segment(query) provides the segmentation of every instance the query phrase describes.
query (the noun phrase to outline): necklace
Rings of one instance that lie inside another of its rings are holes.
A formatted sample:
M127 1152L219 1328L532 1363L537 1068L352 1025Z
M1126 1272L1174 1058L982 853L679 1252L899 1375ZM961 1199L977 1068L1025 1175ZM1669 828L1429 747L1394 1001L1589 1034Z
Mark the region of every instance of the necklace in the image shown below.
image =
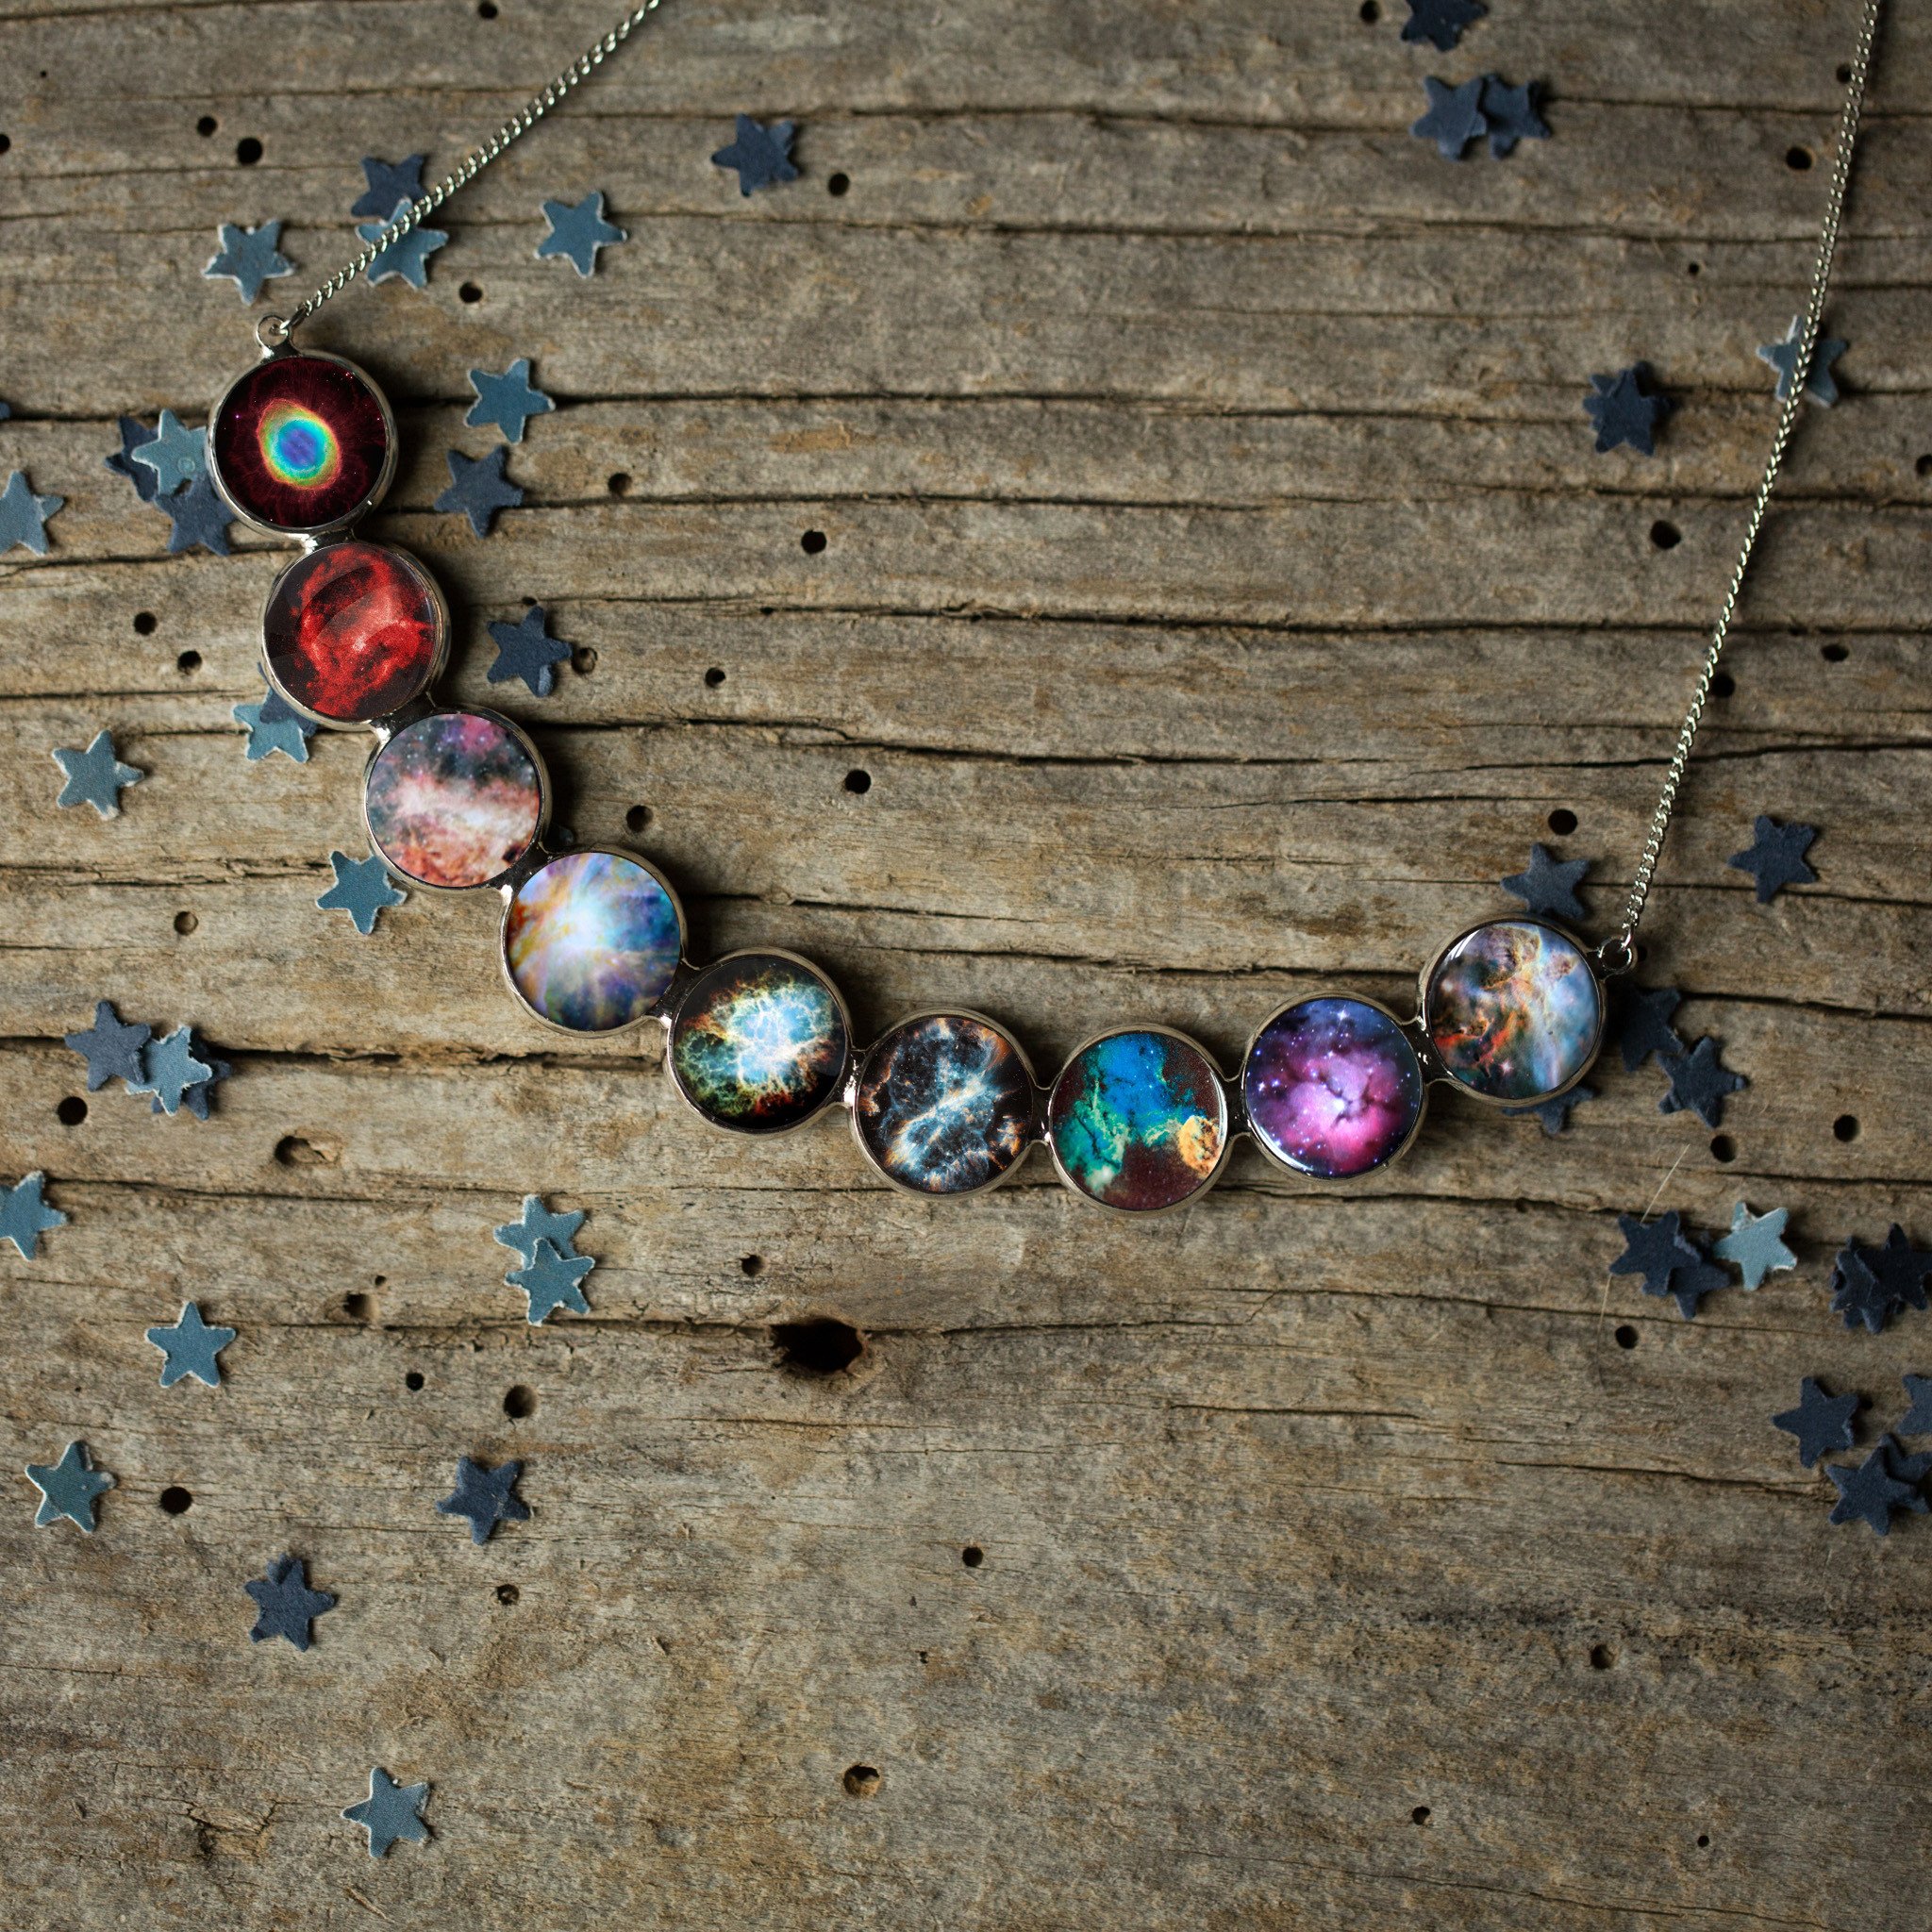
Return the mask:
M271 586L263 614L263 670L276 693L310 723L373 730L361 807L373 850L400 879L431 891L499 891L505 904L498 950L509 992L540 1023L577 1035L608 1036L652 1020L663 1026L668 1074L684 1102L712 1126L750 1137L788 1132L841 1105L865 1159L890 1184L922 1197L967 1195L999 1183L1040 1141L1073 1191L1108 1208L1141 1214L1179 1208L1213 1184L1241 1133L1281 1168L1318 1182L1357 1178L1393 1162L1420 1132L1430 1085L1448 1084L1490 1106L1525 1108L1560 1096L1586 1075L1603 1042L1608 981L1635 967L1637 934L1716 672L1801 404L1821 327L1882 0L1864 0L1809 292L1766 465L1617 929L1596 945L1541 915L1482 919L1451 938L1421 970L1413 1015L1339 989L1295 998L1260 1022L1232 1077L1191 1037L1153 1022L1114 1025L1083 1041L1044 1084L1010 1031L967 1008L917 1011L861 1046L833 980L808 959L774 945L699 963L688 957L686 918L672 882L641 856L611 847L548 847L550 787L539 751L516 723L489 709L441 707L432 693L449 650L449 611L429 572L406 552L355 534L384 495L397 464L397 436L390 406L367 373L341 356L294 347L294 330L587 79L658 7L645 0L292 310L257 324L262 358L226 386L210 413L207 451L214 486L242 521L303 546Z

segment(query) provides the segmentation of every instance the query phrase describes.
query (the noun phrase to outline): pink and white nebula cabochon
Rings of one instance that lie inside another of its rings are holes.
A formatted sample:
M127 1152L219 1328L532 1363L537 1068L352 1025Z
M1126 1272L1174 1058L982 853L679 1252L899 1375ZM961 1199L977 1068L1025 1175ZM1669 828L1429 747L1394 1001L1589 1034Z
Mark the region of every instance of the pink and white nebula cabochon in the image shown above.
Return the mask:
M1418 1054L1392 1015L1372 1002L1347 997L1316 997L1288 1006L1261 1026L1244 1061L1241 1085L1251 1128L1265 1151L1292 1170L1318 1179L1348 1178L1372 1172L1400 1154L1420 1123L1424 1104L1424 1083Z

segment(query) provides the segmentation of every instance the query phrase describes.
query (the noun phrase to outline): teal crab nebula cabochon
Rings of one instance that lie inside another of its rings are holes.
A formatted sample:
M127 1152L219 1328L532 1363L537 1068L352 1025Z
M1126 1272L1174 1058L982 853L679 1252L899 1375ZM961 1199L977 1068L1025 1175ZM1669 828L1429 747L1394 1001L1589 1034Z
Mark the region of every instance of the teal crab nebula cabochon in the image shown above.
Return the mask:
M809 965L782 953L750 952L721 958L694 977L677 1007L669 1049L669 1065L680 1092L705 1119L719 1126L745 1133L774 1133L801 1124L836 1097L845 1074L850 1039L842 1006L829 981Z

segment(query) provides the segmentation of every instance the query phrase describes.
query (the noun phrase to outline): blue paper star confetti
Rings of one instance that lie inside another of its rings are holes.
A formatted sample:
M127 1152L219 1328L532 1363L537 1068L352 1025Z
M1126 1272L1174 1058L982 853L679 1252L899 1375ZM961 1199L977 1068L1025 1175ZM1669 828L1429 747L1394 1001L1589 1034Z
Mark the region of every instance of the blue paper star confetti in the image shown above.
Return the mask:
M1444 53L1457 46L1463 30L1485 15L1487 8L1481 0L1408 0L1409 14L1401 30L1400 38L1406 42L1428 42Z
M209 1117L210 1101L218 1084L227 1078L232 1071L229 1063L212 1055L192 1026L187 1028L189 1050L193 1058L206 1064L209 1070L206 1078L194 1082L185 1089L180 1104L192 1118L205 1123ZM169 1112L158 1093L151 1102L151 1112L158 1114Z
M222 1377L217 1357L236 1337L237 1331L230 1327L207 1325L195 1302L185 1302L175 1325L148 1327L145 1339L162 1352L164 1357L159 1378L161 1387L168 1388L191 1374L208 1386L220 1388Z
M799 172L790 158L795 130L793 122L780 121L766 128L749 115L738 113L734 142L711 155L712 164L737 172L741 195L748 197L756 189L796 179Z
M501 375L475 368L467 374L477 399L465 418L467 426L497 425L509 443L521 443L529 417L550 412L555 407L551 399L530 384L531 359L526 357L514 359Z
M363 275L372 286L396 277L420 290L426 289L429 257L448 242L448 233L418 224L376 253ZM399 200L387 219L358 225L356 232L363 242L375 243L408 213L410 203Z
M162 408L155 435L131 452L134 460L150 470L157 479L157 494L165 497L207 475L207 428L188 429L169 408Z
M280 1636L305 1653L312 1641L312 1621L336 1606L336 1595L308 1588L304 1560L288 1554L270 1564L265 1578L246 1581L244 1589L257 1605L258 1615L249 1633L250 1642L260 1642Z
M1907 1373L1902 1379L1910 1405L1907 1413L1897 1425L1897 1433L1903 1435L1920 1435L1932 1434L1932 1378Z
M1694 1319L1704 1297L1731 1285L1731 1278L1726 1271L1700 1256L1697 1261L1674 1275L1668 1293L1674 1301L1681 1316L1686 1320Z
M43 1203L44 1173L36 1170L9 1188L0 1187L0 1241L11 1241L21 1258L31 1262L36 1257L39 1235L67 1224L69 1216Z
M319 727L294 711L271 687L259 701L233 706L230 715L247 730L244 753L247 761L259 761L278 752L297 762L308 761L308 742Z
M1796 1268L1796 1257L1781 1238L1788 1220L1788 1210L1780 1208L1755 1218L1744 1201L1735 1202L1730 1231L1715 1242L1712 1252L1720 1259L1740 1267L1745 1290L1757 1291L1769 1273L1789 1271Z
M86 1089L92 1093L112 1079L121 1078L131 1086L144 1076L142 1050L153 1036L147 1024L121 1021L111 1001L99 1001L96 1006L92 1027L65 1035L63 1044L83 1056L87 1063Z
M1557 861L1541 842L1532 844L1529 865L1524 873L1504 878L1500 883L1506 891L1522 901L1528 911L1538 915L1582 920L1586 910L1574 890L1590 869L1590 859Z
M545 607L539 605L531 607L517 625L492 621L487 627L499 654L486 675L491 684L520 677L534 696L549 696L554 687L554 666L570 658L572 647L548 634Z
M243 304L254 304L265 280L293 274L293 266L279 251L278 242L283 222L274 219L251 230L225 222L219 227L219 250L203 271L205 278L230 278L236 283Z
M210 1079L214 1069L195 1056L191 1029L183 1025L164 1038L151 1040L143 1053L143 1074L141 1082L129 1082L130 1092L154 1094L162 1111L172 1116L178 1110L189 1089Z
M1643 1293L1659 1298L1669 1293L1674 1276L1699 1264L1703 1258L1698 1249L1681 1235L1679 1212L1673 1209L1647 1225L1639 1216L1621 1214L1617 1224L1626 1245L1624 1253L1608 1266L1611 1274L1640 1274Z
M420 1814L430 1787L425 1782L406 1787L398 1785L384 1769L373 1767L370 1773L368 1799L342 1810L342 1818L367 1830L369 1854L379 1858L398 1840L420 1842L429 1836L427 1827Z
M140 770L118 760L110 734L103 728L84 750L76 748L57 748L51 755L63 773L65 780L56 801L58 807L66 808L91 804L104 821L120 815L119 791L141 781L146 775Z
M528 1520L529 1508L513 1491L522 1466L516 1461L508 1461L491 1471L464 1455L458 1458L455 1488L451 1495L436 1503L437 1511L468 1518L474 1543L487 1543L498 1523Z
M1682 998L1678 990L1668 986L1653 989L1632 989L1626 993L1618 1036L1624 1070L1633 1073L1650 1057L1681 1056L1688 1048L1670 1022Z
M427 156L417 153L392 164L375 157L363 158L360 162L365 178L365 189L349 209L350 215L384 219L401 204L412 204L425 194L421 173Z
M524 491L504 475L508 452L505 445L496 445L481 458L473 458L455 449L446 453L452 483L434 502L436 511L461 513L468 518L475 535L480 538L488 536L497 509L517 507L524 501Z
M91 1535L95 1530L95 1498L114 1485L115 1478L107 1472L92 1468L85 1442L70 1441L57 1465L26 1465L25 1475L42 1493L34 1520L36 1526L48 1526L64 1516Z
M136 418L124 416L118 419L118 429L122 445L120 451L104 458L104 466L129 480L142 503L153 502L157 492L157 475L147 465L134 460L134 450L156 440L156 429Z
M527 1320L531 1325L541 1324L559 1306L584 1315L591 1309L579 1285L595 1265L593 1257L578 1256L565 1257L547 1241L540 1241L530 1263L507 1274L508 1283L524 1291L527 1298Z
M1802 1378L1799 1406L1772 1417L1773 1426L1796 1438L1800 1461L1805 1468L1813 1467L1824 1453L1855 1446L1855 1418L1862 1400L1856 1392L1832 1397L1814 1377Z
M158 495L156 500L170 518L172 527L167 548L170 555L180 555L197 544L215 556L226 557L232 553L227 534L233 516L213 487L211 479L205 475L174 493Z
M1731 856L1726 865L1754 874L1757 903L1767 903L1785 886L1816 882L1817 875L1804 857L1818 834L1815 827L1801 824L1781 824L1769 815L1759 814L1754 822L1755 842L1751 846Z
M1570 1113L1576 1106L1597 1097L1594 1090L1586 1085L1577 1085L1561 1093L1529 1106L1502 1108L1507 1117L1535 1116L1540 1121L1544 1134L1553 1138L1561 1134L1567 1126Z
M570 260L581 276L590 276L598 265L598 252L602 247L627 241L627 234L605 219L603 192L594 191L575 205L557 200L546 200L541 205L550 228L535 252L539 258L560 256Z
M1932 1472L1932 1451L1908 1456L1896 1441L1888 1436L1880 1444L1885 1454L1888 1472L1896 1479L1910 1485L1915 1494L1902 1506L1915 1514L1932 1513L1932 1502L1925 1497L1921 1487L1927 1474Z
M1932 1272L1932 1252L1915 1250L1901 1227L1893 1224L1883 1245L1849 1240L1836 1257L1831 1279L1832 1311L1841 1314L1847 1329L1863 1324L1869 1333L1880 1333L1892 1314L1907 1307L1922 1312L1928 1308L1926 1278Z
M1499 75L1484 75L1480 102L1492 158L1503 158L1510 155L1521 140L1547 140L1551 132L1536 109L1541 84L1533 82L1510 88Z
M1433 142L1443 158L1460 161L1469 143L1484 135L1488 125L1480 105L1486 83L1480 76L1455 87L1432 75L1424 81L1429 104L1428 110L1410 125L1411 135Z
M1881 1441L1857 1469L1828 1464L1825 1471L1840 1493L1828 1519L1834 1525L1862 1519L1878 1536L1888 1535L1891 1515L1896 1508L1912 1508L1919 1491L1915 1483L1901 1480L1891 1473L1889 1439Z
M1820 337L1816 342L1805 387L1807 395L1826 408L1835 404L1840 394L1830 370L1849 345L1844 340ZM1776 398L1781 401L1789 400L1802 345L1803 317L1793 317L1783 341L1757 347L1757 357L1777 371Z
M1659 1057L1658 1063L1670 1080L1670 1090L1658 1103L1658 1111L1667 1114L1689 1108L1696 1113L1706 1125L1714 1129L1721 1124L1724 1097L1749 1085L1746 1077L1719 1064L1720 1041L1707 1036L1697 1041L1688 1053Z
M1649 373L1646 365L1639 363L1613 375L1591 375L1592 394L1586 396L1584 406L1596 429L1595 451L1606 454L1623 442L1647 457L1655 455L1655 431L1671 406L1667 397L1648 391Z
M44 525L62 508L65 500L58 495L40 495L33 492L24 472L12 472L4 491L0 491L0 554L19 544L39 556L48 555L49 543Z
M574 1238L586 1218L584 1210L558 1213L545 1208L540 1195L534 1193L525 1196L520 1220L495 1227L492 1234L497 1242L517 1252L526 1266L535 1261L539 1247L548 1243L560 1255L575 1256Z
M322 909L342 909L349 914L358 932L365 936L372 934L380 911L405 902L408 894L394 886L380 857L353 860L344 853L334 850L329 856L336 882L314 902Z

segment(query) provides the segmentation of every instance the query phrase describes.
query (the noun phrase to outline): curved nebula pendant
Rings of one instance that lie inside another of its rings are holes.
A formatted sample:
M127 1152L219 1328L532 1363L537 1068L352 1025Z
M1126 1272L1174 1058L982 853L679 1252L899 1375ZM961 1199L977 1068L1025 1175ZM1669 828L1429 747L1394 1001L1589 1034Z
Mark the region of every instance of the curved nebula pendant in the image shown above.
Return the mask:
M1524 917L1480 924L1450 942L1423 975L1423 1016L1425 1032L1447 1075L1469 1091L1487 1099L1522 1103L1551 1097L1574 1084L1594 1060L1603 1029L1604 999L1595 972L1581 943L1554 924Z
M372 758L364 782L365 819L373 843L392 870L427 888L457 890L490 885L516 867L538 838L544 815L545 791L541 765L526 738L507 721L490 712L455 710L431 713L397 731Z
M587 1033L611 1032L648 1016L661 1000L678 968L683 943L682 912L668 884L640 859L614 852L583 849L553 857L518 886L508 901L502 931L502 955L511 989L535 1016L569 1031Z
M999 1027L976 1014L933 1013L910 1017L891 1028L868 1050L854 1086L853 1123L860 1148L887 1179L910 1191L931 1195L964 1195L1004 1178L1023 1157L1032 1136L1036 1092L1031 1067L1020 1046Z
M1048 1142L1062 1178L1086 1198L1128 1212L1155 1212L1177 1206L1210 1185L1229 1145L1226 1103L1219 1072L1203 1049L1183 1036L1161 1028L1139 1027L1103 1035L1078 1049L1058 1074L1045 1109Z
M293 560L279 574L270 591L263 615L263 661L277 693L304 714L329 724L363 724L392 712L425 691L442 664L448 631L446 609L434 581L415 560L397 549L352 538L324 545Z
M394 424L383 394L360 369L341 358L321 353L282 351L255 365L228 386L210 411L208 449L215 486L241 517L268 532L288 536L318 536L342 528L375 506L389 486L397 458Z
M1297 1001L1280 1009L1258 1029L1242 1063L1241 1091L1249 1127L1265 1153L1299 1174L1322 1180L1356 1177L1389 1163L1407 1148L1421 1124L1426 1100L1421 1058L1394 1015L1374 1002L1350 996L1323 996Z
M680 1095L709 1124L739 1132L771 1135L802 1124L839 1094L848 1067L850 1028L842 1002L830 981L806 960L776 951L748 951L727 956L700 972L686 990L673 1020L667 1060Z

